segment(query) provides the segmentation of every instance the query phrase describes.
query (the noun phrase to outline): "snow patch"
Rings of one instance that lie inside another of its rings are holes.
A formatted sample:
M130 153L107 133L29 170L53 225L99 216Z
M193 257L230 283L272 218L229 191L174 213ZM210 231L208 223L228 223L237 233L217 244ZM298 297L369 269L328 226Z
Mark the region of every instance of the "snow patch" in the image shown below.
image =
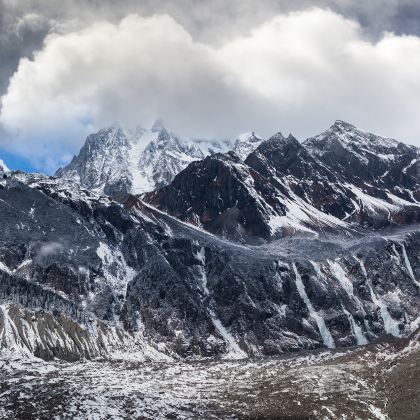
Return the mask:
M397 321L392 318L389 312L387 307L381 299L377 296L372 287L371 283L368 279L367 271L363 261L355 256L355 258L359 263L363 273L366 279L369 288L372 301L377 305L380 309L381 316L383 320L385 332L397 337L401 336L399 326Z
M416 279L411 265L406 251L405 245L402 243L401 245L404 261L408 272L411 278L416 285L420 288L420 281L419 283Z
M113 249L102 241L96 251L96 252L102 263L102 267L105 279L107 280L115 292L125 294L127 285L136 275L136 271L127 264L121 251Z
M5 272L9 274L12 274L12 272L5 264L0 261L0 270Z
M207 285L207 275L205 269L205 248L201 247L194 256L199 261L200 265L198 266L199 268L199 273L201 277L201 281L202 287L206 296L209 295L209 291Z
M341 286L352 299L354 296L354 292L353 285L351 281L347 276L344 270L341 266L337 261L332 262L328 260L327 261L330 267L331 271L334 276L339 282Z
M343 311L346 315L350 323L353 334L354 335L356 339L357 345L364 345L368 344L368 342L362 331L360 327L356 322L352 314L349 312L342 306Z
M304 285L295 263L292 264L292 265L295 276L297 289L301 297L305 303L308 309L310 315L316 322L320 333L324 343L328 348L335 348L334 340L331 334L326 325L324 320L313 307L312 303L307 295Z
M223 358L233 360L246 358L247 354L241 349L230 332L226 329L218 318L217 319L213 313L212 321L214 325L227 344L227 348L228 352Z

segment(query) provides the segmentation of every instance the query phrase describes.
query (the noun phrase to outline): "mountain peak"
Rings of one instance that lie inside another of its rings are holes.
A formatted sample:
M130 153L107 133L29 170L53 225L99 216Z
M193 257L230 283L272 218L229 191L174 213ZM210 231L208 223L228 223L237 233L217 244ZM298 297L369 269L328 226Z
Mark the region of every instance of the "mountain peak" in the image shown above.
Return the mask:
M242 142L257 142L262 140L262 137L257 134L253 131L251 132L247 132L239 134L236 138L237 141Z
M330 128L333 130L353 130L358 129L354 125L341 120L336 120L332 126Z
M243 133L237 136L234 146L233 151L244 161L248 155L256 149L265 139L262 138L253 131L251 132Z
M114 124L100 129L95 133L93 133L88 136L85 143L94 148L101 147L105 147L108 145L126 144L127 140L124 132L122 128Z
M280 140L285 139L285 138L281 132L280 131L278 132L269 138L269 140L273 140L272 141L276 140Z
M282 144L282 145L299 143L297 139L291 134L290 133L288 137L286 137L280 132L279 132L274 135L268 139L266 143L273 144L278 144L276 145Z
M268 175L267 168L267 162L269 162L269 166L274 167L280 171L284 171L288 169L292 161L296 161L299 154L303 149L302 145L298 141L297 139L290 134L287 138L282 133L278 132L269 139L261 143L255 151L249 155L245 162L246 163L264 175Z
M165 122L161 119L157 119L152 126L151 131L154 132L162 132L160 131L165 130L164 123Z
M175 175L187 166L190 162L204 158L204 154L195 146L193 141L179 137L165 129L162 120L154 122L153 129L144 129L138 125L135 129L127 128L121 128L115 125L106 127L88 136L84 145L77 156L65 167L58 170L56 176L78 182L84 187L112 195L117 192L141 193L159 188L171 182Z

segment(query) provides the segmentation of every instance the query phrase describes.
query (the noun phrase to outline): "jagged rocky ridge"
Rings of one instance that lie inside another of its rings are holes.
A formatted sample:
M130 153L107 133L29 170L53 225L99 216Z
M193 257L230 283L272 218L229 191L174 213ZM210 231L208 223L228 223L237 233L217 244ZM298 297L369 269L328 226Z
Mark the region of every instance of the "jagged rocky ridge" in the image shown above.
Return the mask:
M157 120L150 130L139 128L125 130L117 126L106 127L94 134L89 135L79 154L73 158L69 164L56 172L56 176L77 182L85 188L110 195L120 192L137 194L153 190L169 184L178 173L193 161L202 159L209 154L233 150L243 159L261 143L262 139L252 133L248 133L241 135L233 142L226 140L219 141L215 140L211 141L202 139L189 139L178 136L165 128L161 120Z
M297 233L314 235L331 232L353 235L358 232L391 226L417 223L420 217L419 190L420 168L417 148L357 130L354 126L338 120L329 130L301 144L291 135L286 138L280 132L262 143L242 161L233 153L212 155L201 161L191 163L186 169L177 175L171 184L163 188L144 195L146 201L180 219L197 225L212 233L236 240L254 243L261 240L270 240Z
M412 332L418 324L420 261L419 257L420 233L415 225L385 230L375 234L366 232L345 240L338 234L320 238L308 237L285 238L257 246L234 243L212 235L192 225L180 221L151 207L135 196L120 193L112 199L82 188L71 182L36 174L32 175L17 172L8 175L0 184L0 271L0 296L2 303L0 321L0 346L3 350L18 349L47 358L56 357L70 360L112 354L115 350L141 353L143 357L172 357L215 356L237 358L253 355L266 355L323 347L343 347L366 343L388 333L398 336ZM217 156L204 161L232 160L242 169L246 165L233 156ZM265 200L269 203L270 189Z

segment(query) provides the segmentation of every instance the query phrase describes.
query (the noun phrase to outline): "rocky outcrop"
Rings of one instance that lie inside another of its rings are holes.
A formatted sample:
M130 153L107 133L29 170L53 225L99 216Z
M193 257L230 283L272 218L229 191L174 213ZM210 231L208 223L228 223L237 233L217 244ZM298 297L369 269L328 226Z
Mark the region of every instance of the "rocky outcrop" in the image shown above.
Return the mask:
M270 229L267 223L273 208L278 214L285 215L285 207L275 199L277 190L268 183L267 179L246 165L233 153L212 155L201 161L192 163L186 170L179 174L169 186L146 195L144 200L163 209L178 218L200 226L211 232L237 240L247 237L249 240L270 237Z
M74 361L87 358L88 359L109 355L112 351L136 349L134 338L121 329L115 328L97 320L90 319L89 325L77 322L58 309L51 312L44 309L32 310L13 304L2 304L0 308L0 354L12 353L15 357L19 354L38 357L46 360L59 359L67 361Z

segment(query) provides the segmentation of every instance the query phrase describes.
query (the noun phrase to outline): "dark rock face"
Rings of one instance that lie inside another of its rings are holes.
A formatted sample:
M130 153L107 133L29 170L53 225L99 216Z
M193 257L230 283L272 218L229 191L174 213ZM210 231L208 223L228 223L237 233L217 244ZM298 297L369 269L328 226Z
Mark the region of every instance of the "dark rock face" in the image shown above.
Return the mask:
M354 249L343 249L339 242L330 242L328 256L332 259L340 257L339 261L327 261L310 239L274 242L269 248L240 246L217 239L149 208L134 196L120 195L117 202L85 192L71 184L45 177L16 174L4 182L1 191L3 233L0 259L5 271L0 279L0 298L36 312L40 308L52 314L52 320L65 314L72 321L53 327L67 334L78 324L95 351L79 350L75 344L66 349L46 345L37 353L46 357L53 355L69 359L106 353L109 349L109 340L102 347L100 338L89 329L90 322L102 322L106 331L113 326L126 330L133 337L139 335L169 354L242 357L246 355L271 354L327 345L346 346L372 340L387 331L397 335L409 330L418 306L417 276L420 269L417 249L420 241L417 233L389 241L375 237L362 247L355 242ZM127 339L113 339L112 344L124 348ZM16 209L21 213L21 224L16 224ZM404 255L411 265L409 270ZM16 239L10 245L10 236ZM353 288L349 295L349 283Z
M153 204L157 204L176 217L202 226L207 230L235 239L241 239L244 235L250 238L261 237L265 238L270 236L270 230L264 217L271 212L270 203L279 214L284 214L284 206L274 200L276 191L265 178L245 165L233 154L218 154L208 157L202 161L194 162L184 171L178 175L170 186L147 195L146 200ZM258 191L258 195L253 193L254 189ZM162 207L159 203L165 203Z
M258 152L255 151L249 155L244 162L267 177L273 173L269 169L273 169L280 174L291 174L300 177L308 176L308 170L315 164L313 159L292 135L286 138L279 132L268 140L262 143L258 148Z
M148 258L146 265L129 285L123 317L126 321L139 320L147 332L185 357L194 354L209 355L227 352L238 355L239 351L252 355L269 354L315 348L327 345L348 346L366 343L385 333L399 335L410 331L412 320L416 319L419 304L417 274L412 277L404 259L404 249L409 249L408 260L414 274L419 272L418 248L420 236L416 232L405 237L405 243L378 238L345 250L335 244L330 260L315 261L320 257L308 251L305 258L286 256L281 241L269 253L257 247L246 248L227 245L196 233L192 239L175 240L170 238L163 242L164 257ZM298 241L293 247L305 248L305 243ZM176 228L169 219L165 219L173 232ZM135 324L126 324L127 329L136 328ZM226 339L227 334L236 346Z
M261 144L259 148L248 156L246 163L255 170L265 175L269 180L284 196L286 200L296 201L301 200L308 205L326 214L341 220L356 210L351 199L358 200L334 172L324 165L319 163L292 135L285 139L281 134L277 134L267 141ZM277 196L281 201L281 196Z

